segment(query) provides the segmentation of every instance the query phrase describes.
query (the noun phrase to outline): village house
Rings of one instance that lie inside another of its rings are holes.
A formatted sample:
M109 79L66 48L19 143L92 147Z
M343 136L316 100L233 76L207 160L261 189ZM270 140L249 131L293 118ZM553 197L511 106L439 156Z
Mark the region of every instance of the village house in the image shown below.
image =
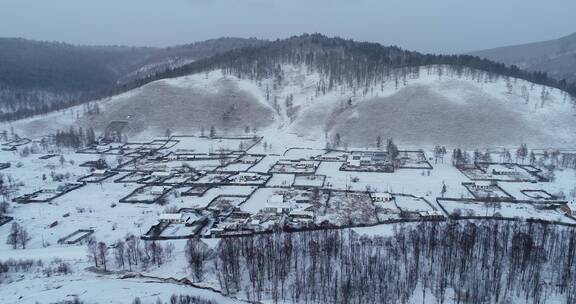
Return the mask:
M444 214L443 216L442 212L435 210L431 211L423 211L418 213L420 217L420 218L427 219L440 219L444 218Z
M181 213L164 213L159 215L158 221L162 223L181 224L190 224L191 222L191 217L188 215Z
M302 210L298 209L299 210L293 210L289 212L289 217L295 219L313 219L314 217L314 213L311 211Z
M517 171L513 165L491 165L490 167L489 165L487 172L491 173L493 175L519 175L520 173L521 172Z
M165 171L155 171L151 173L151 176L159 178L167 178L171 176L172 175L171 172Z
M265 206L261 211L268 213L273 213L278 214L289 213L292 209L285 201L284 203L284 199L283 195L272 195L268 200Z
M251 172L240 172L239 174L238 172L238 177L239 181L257 181L260 177L261 176L257 173Z
M374 193L370 193L371 199L372 197L373 202L388 202L393 200L393 196L389 193L385 192L378 192Z
M576 201L570 201L561 206L561 210L567 214L568 215L572 216L576 216Z
M494 190L494 187L497 187L497 181L490 181L488 182L476 182L471 184L473 185L470 185L471 190L475 191L479 191L490 192Z
M154 186L150 188L150 194L155 195L163 195L166 190L167 189L163 186Z
M92 172L93 177L94 176L106 176L108 172L106 171L108 170L101 169L97 169Z
M385 166L387 170L393 171L393 164L389 156L386 152L381 152L359 151L354 151L348 159L347 165L352 167L373 166L377 165L378 166Z

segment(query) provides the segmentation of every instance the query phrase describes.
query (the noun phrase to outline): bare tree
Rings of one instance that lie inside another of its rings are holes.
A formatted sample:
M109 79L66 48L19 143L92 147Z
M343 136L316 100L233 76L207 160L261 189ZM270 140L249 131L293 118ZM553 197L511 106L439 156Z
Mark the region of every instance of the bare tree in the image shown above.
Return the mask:
M108 246L103 242L101 241L97 243L97 252L98 258L103 269L105 272L107 269L108 250Z
M89 256L90 259L94 261L94 266L97 267L98 267L98 253L97 242L93 236L92 236L87 239L87 249Z
M125 248L125 244L123 240L118 240L115 244L114 251L114 255L116 263L117 266L122 268L124 271L125 267L125 256L126 252Z
M209 248L205 243L198 239L189 239L186 244L186 258L188 262L189 267L192 271L194 277L196 281L202 281L204 273L204 266L207 260L211 254L211 250Z

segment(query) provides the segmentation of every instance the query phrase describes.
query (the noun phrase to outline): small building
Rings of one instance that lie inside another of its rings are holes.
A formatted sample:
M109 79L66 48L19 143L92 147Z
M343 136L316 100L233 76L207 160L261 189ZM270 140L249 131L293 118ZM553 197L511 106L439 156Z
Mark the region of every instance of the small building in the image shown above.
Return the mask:
M171 173L167 171L155 171L151 173L151 176L156 177L163 178L172 176L171 175Z
M163 195L166 190L167 189L163 186L152 186L150 189L150 193L153 195Z
M262 210L263 212L272 213L278 214L289 213L292 209L289 204L285 203L283 195L274 195L270 196L265 206Z
M378 192L374 193L370 193L371 199L372 197L373 202L388 202L393 200L393 196L389 193L387 192Z
M503 164L505 165L490 165L487 171L491 173L493 175L518 175L521 173L520 172L516 170L515 166L507 164Z
M162 223L183 224L189 224L191 220L191 216L181 213L164 213L159 215L158 221Z
M108 170L101 169L97 169L92 172L93 177L94 176L106 176L108 172L106 171Z
M489 192L493 191L498 184L497 185L497 181L490 181L486 182L476 182L471 184L470 187L472 190L479 191L484 191Z
M435 210L431 211L423 211L418 213L420 217L420 218L427 219L440 219L444 218L444 214L443 216L442 212Z
M567 214L568 215L572 216L576 216L576 201L570 201L561 206L561 210Z
M296 219L312 219L314 218L314 214L312 211L308 211L297 209L299 210L293 210L289 212L289 217Z

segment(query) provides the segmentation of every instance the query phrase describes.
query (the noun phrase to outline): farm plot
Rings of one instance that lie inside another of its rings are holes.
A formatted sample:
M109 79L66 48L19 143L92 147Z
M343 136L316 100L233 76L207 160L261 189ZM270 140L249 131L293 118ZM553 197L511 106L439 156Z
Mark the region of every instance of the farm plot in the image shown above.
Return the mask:
M433 169L432 165L428 161L424 152L422 151L399 151L398 159L399 161L399 168L410 169Z
M143 203L150 204L155 202L167 193L169 192L171 188L167 186L144 186L137 189L127 196L119 200L120 202L127 203Z
M520 190L520 192L530 199L543 200L555 200L557 196L552 195L545 190L540 189L536 190L525 189L527 190Z
M271 175L269 174L265 174L253 172L239 172L239 173L231 176L227 178L227 183L235 185L262 185L266 183L270 179Z
M222 195L217 197L208 204L207 209L208 210L217 212L221 214L224 213L229 213L233 211L233 209L239 207L242 203L246 201L248 197L246 196L238 196Z
M488 200L509 201L514 200L514 197L508 193L498 185L493 183L463 183L462 185L471 193L474 198L481 200Z
M316 217L315 221L318 225L325 221L337 226L351 226L376 224L379 220L376 214L376 208L371 199L369 193L363 192L331 191L329 199L325 206L320 207L315 210Z
M323 187L326 176L322 175L296 175L294 179L294 181L293 186L306 187Z
M136 171L130 173L115 180L114 182L119 183L143 183L147 182L147 180L151 178L150 172L144 171Z
M76 244L80 242L88 237L94 233L94 230L90 229L80 229L58 240L59 245L60 244Z
M565 223L576 224L576 221L566 216L557 209L542 208L537 205L526 203L496 202L488 202L468 200L458 199L447 199L437 198L438 203L452 218L473 217L495 217L544 220L548 221Z
M208 173L197 180L192 182L192 184L219 184L226 183L226 181L231 175L232 174L224 173Z
M425 199L408 195L396 194L394 196L394 201L397 207L401 212L410 213L415 213L435 211L435 210Z
M182 150L193 151L199 153L211 153L223 150L233 151L238 150L245 151L261 138L256 137L234 138L212 138L206 137L184 136L174 136L173 139L178 140L178 143L169 149L174 150Z
M206 190L204 188L193 191L205 191L198 195L190 195L186 193L188 191L182 192L180 196L175 196L171 195L166 198L170 203L174 203L183 208L188 208L199 209L206 208L213 200L219 196L249 196L258 188L255 186L233 186L229 185L219 186L215 186L205 185L211 187ZM192 186L197 188L199 186Z
M270 169L269 173L285 173L306 174L314 174L321 162L310 160L280 160Z
M80 178L79 177L78 182L94 183L98 183L103 181L119 173L112 171L106 171L105 173L99 174L94 173Z
M293 184L295 179L295 175L293 174L273 174L272 176L266 185L268 187L291 187Z

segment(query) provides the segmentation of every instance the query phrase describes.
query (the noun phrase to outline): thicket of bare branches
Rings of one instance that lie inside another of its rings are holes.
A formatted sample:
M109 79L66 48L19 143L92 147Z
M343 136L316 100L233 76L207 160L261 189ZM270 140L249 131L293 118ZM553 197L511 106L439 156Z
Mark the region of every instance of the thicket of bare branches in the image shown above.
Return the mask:
M425 222L411 228L400 228L393 237L362 237L351 231L318 231L289 234L283 233L221 240L215 261L218 279L223 291L230 294L241 293L253 300L269 298L276 302L283 300L313 303L405 303L416 295L425 302L435 299L440 304L453 297L457 303L504 303L515 298L530 303L545 303L550 296L559 296L569 303L576 303L576 293L576 229L543 224L512 222L484 221L461 223L452 222L446 223Z

